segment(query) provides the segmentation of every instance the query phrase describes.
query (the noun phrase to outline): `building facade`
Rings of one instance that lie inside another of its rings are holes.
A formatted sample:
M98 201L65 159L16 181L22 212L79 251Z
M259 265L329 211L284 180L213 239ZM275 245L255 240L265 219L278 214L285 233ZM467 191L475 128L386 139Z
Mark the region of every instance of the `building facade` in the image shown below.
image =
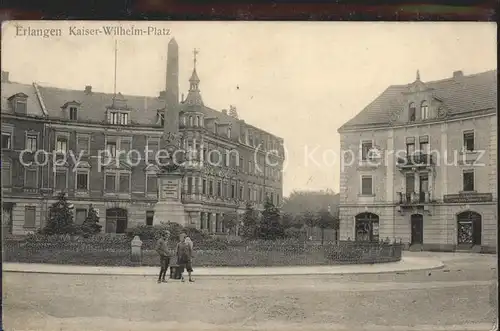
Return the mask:
M495 70L467 76L460 71L454 72L451 78L430 82L421 82L418 71L416 81L407 85L390 86L361 112L339 129L344 164L341 168L340 239L363 240L400 240L410 249L451 251L456 250L495 251L497 240L497 74Z
M199 88L201 82L194 67L187 96L179 100L179 63L177 43L173 39L168 46L166 88L158 97L128 96L95 92L90 85L81 90L71 90L33 84L29 85L14 83L9 80L8 73L2 72L2 220L5 230L14 234L25 234L44 225L48 214L48 209L60 192L67 192L69 201L74 205L75 223L82 223L91 204L98 212L103 231L109 233L123 233L128 228L141 224L153 225L154 207L158 199L158 160L162 155L162 137L165 131L177 127L184 137L182 143L191 161L196 160L197 167L186 167L181 196L187 226L191 226L213 234L225 233L222 220L227 215L237 215L243 212L248 201L252 202L256 209L261 209L267 196L278 206L282 201L282 168L284 159L283 140L238 118L236 109L218 111L204 105ZM175 116L168 116L166 110L177 109Z

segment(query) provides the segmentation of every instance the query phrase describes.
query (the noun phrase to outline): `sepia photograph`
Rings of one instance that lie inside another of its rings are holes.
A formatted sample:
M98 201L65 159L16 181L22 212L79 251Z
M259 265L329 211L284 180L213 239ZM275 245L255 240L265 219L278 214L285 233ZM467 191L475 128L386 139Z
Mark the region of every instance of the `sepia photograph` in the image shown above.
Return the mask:
M1 85L2 329L16 331L71 331L168 330L275 331L302 330L485 331L498 330L497 28L495 23L463 22L350 22L14 21L2 22Z

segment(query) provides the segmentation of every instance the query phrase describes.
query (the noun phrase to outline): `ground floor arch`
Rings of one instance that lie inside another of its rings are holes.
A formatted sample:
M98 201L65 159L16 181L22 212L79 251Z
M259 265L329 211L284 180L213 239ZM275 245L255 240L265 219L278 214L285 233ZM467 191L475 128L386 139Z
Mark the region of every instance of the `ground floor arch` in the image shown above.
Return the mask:
M126 209L120 208L112 208L106 210L106 222L105 227L106 233L124 233L127 228L128 224L128 213Z
M472 211L466 211L460 213L456 215L457 227L457 245L460 247L469 247L479 245L481 245L482 241L482 218L480 214L476 212Z
M355 241L379 241L379 216L373 213L367 212L363 212L355 216Z

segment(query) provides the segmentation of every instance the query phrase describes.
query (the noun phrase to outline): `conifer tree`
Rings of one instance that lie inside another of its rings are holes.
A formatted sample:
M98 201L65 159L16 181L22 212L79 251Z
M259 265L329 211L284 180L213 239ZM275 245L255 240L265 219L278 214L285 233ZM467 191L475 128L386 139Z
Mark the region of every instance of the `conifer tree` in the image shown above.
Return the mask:
M275 206L269 198L266 198L264 205L264 210L262 213L259 232L259 237L263 239L272 240L284 237L284 228L280 221L281 217L279 209Z
M74 234L76 229L73 220L73 208L71 204L67 200L66 193L62 192L58 197L58 201L53 204L52 205L49 210L49 217L46 225L41 232L48 235L61 234Z
M245 213L243 214L242 221L243 223L241 231L242 236L248 239L253 239L257 236L258 222L257 224L258 219L257 219L255 210L254 210L252 205L249 201L248 203L247 201Z

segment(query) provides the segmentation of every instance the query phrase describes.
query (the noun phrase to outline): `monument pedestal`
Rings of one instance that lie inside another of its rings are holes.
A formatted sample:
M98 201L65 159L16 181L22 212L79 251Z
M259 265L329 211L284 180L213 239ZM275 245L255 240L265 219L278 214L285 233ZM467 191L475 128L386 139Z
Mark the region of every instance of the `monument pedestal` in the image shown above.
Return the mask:
M160 222L174 222L183 226L187 226L187 219L184 207L181 200L182 176L180 173L160 173L158 176L159 199L155 207L153 224L160 224Z

